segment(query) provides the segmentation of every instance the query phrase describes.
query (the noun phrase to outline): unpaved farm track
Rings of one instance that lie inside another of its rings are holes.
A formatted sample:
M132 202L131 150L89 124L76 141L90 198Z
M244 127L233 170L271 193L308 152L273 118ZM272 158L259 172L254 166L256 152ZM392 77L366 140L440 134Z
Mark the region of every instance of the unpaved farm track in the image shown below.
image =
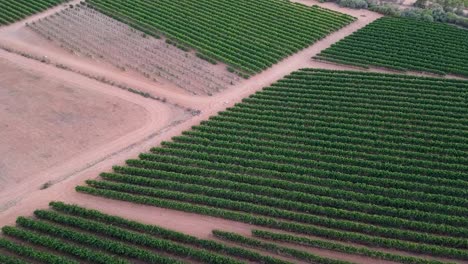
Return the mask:
M96 178L100 172L109 171L113 165L123 163L125 159L136 157L138 153L148 151L150 147L158 146L162 141L168 140L184 131L233 105L248 96L275 82L294 71L301 68L350 69L354 68L313 61L311 58L341 39L381 17L381 15L365 10L355 10L339 7L331 3L320 3L310 0L295 0L306 5L315 4L357 17L357 21L347 26L273 66L273 67L214 96L192 96L167 83L153 84L130 74L124 74L112 68L97 66L93 61L82 58L77 59L74 55L59 50L47 44L35 46L32 42L39 36L29 35L25 37L23 30L24 21L0 30L0 44L10 46L27 53L46 56L55 63L60 63L74 68L85 69L89 72L104 76L113 81L125 83L134 88L167 98L170 102L200 110L201 114L179 124L174 125L148 138L151 133L157 131L161 124L158 120L153 120L137 133L127 136L116 143L123 147L139 142L136 146L108 157L95 164L97 157L92 155L82 158L92 165L50 188L41 191L26 186L20 190L23 194L23 199L7 210L0 212L0 226L13 224L19 215L31 215L35 209L46 208L50 200L58 200L100 210L109 213L145 223L158 225L180 231L203 238L210 237L212 229L220 229L249 235L252 226L246 224L205 216L105 199L82 194L75 192L74 187L81 184L87 179ZM46 66L36 61L31 61L14 54L0 52L0 57L8 57L13 60L20 61L27 67L41 67L44 72L50 74L66 74L69 78L85 82L92 82L72 73ZM346 255L334 252L333 257L351 260L361 263L389 263L357 257L353 259ZM65 165L51 172L55 175L68 175L74 171L72 164ZM122 97L127 96L133 100L148 100L120 91ZM33 21L39 17L49 15L61 9L56 8L27 21ZM118 88L103 85L98 85L102 89L108 89L111 94ZM113 150L105 148L96 150L96 154L105 152L113 154ZM372 69L368 71L385 72L389 71L377 69ZM325 251L319 254L333 254ZM158 115L165 115L164 110ZM152 107L145 101L144 105ZM162 109L152 109L157 112Z

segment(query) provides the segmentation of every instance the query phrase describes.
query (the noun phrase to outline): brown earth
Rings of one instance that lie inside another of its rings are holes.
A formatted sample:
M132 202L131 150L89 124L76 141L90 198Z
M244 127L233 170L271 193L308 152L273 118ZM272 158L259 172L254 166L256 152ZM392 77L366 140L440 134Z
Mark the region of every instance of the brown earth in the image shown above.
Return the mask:
M1 166L0 179L0 213L13 206L21 199L44 187L44 184L54 184L64 180L83 169L111 156L116 152L120 151L171 125L171 122L185 118L186 113L178 108L106 85L99 82L0 50L0 135L0 162Z
M65 82L59 78L54 78L18 67L11 62L0 58L0 191L15 185L31 181L30 177L48 168L58 165L75 156L93 149L141 127L149 117L144 108L125 100L96 91Z
M94 149L93 153L74 159L55 168L51 171L34 177L35 181L29 185L22 187L0 196L0 204L12 201L13 194L22 193L20 199L15 200L0 213L0 225L14 224L15 219L21 215L31 215L35 209L46 208L49 201L58 200L100 210L104 212L147 223L169 228L202 238L210 238L212 229L219 229L248 235L254 226L212 217L100 198L74 192L74 186L83 184L84 180L98 177L99 172L111 170L112 165L123 163L125 159L131 158L177 135L204 120L233 105L248 96L275 82L290 73L301 68L350 69L354 68L315 61L310 59L337 41L349 35L382 16L366 10L355 10L339 7L332 3L320 3L310 0L294 0L309 5L316 4L334 10L356 16L357 21L323 39L311 46L285 59L269 69L214 96L193 96L169 83L163 82L155 84L148 81L131 72L123 72L109 65L101 64L86 57L78 57L55 46L25 28L23 24L59 11L62 7L55 8L26 20L4 28L0 28L0 44L20 51L38 56L45 56L54 63L66 65L70 68L106 78L164 98L176 104L201 110L201 114L183 122L171 123L171 120L183 119L183 114L172 111L167 106L89 79L82 76L9 53L0 50L0 58L7 58L25 69L38 69L47 76L60 76L68 81L126 99L147 109L151 121L145 123L144 127L117 140L112 144ZM51 178L63 179L46 190L38 190L38 185ZM326 256L332 255L341 259L347 257L342 254L319 250L309 250L318 254ZM378 263L368 258L354 256L353 260L360 263ZM369 69L376 72L390 72L382 69Z

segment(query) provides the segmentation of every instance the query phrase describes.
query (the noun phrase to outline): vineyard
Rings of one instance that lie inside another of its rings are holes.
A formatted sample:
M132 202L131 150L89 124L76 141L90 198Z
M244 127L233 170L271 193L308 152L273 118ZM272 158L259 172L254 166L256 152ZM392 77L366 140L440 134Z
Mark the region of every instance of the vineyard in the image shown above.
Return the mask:
M76 206L58 202L49 203L53 210L38 210L34 212L35 219L20 217L16 220L17 227L8 226L1 228L5 237L0 238L0 263L29 263L33 261L52 264L92 263L113 264L136 263L191 263L236 264L245 263L249 261L261 263L286 264L290 262L257 253L248 249L236 246L231 246L212 240L205 240L156 226L148 225ZM332 264L345 264L345 262L326 262ZM38 246L46 250L38 250Z
M292 235L261 230L252 230L252 237L247 237L239 234L218 230L213 230L213 236L216 240L201 239L165 228L145 224L81 207L60 202L50 202L51 210L37 210L33 213L35 218L18 217L15 226L6 226L1 229L5 237L0 238L0 262L5 263L16 263L21 264L33 261L43 263L80 263L84 262L108 264L141 263L190 263L194 261L204 263L223 264L258 263L281 264L291 264L292 262L268 255L273 254L309 263L324 264L353 264L351 262L326 258L295 248L293 244L341 251L349 254L366 255L376 259L390 260L403 263L442 264L438 261L381 252L350 246L346 246L336 243L297 237ZM224 244L225 240L231 244ZM278 241L284 244L279 246Z
M378 20L353 34L334 44L329 48L321 52L316 58L333 62L353 65L363 67L374 66L390 68L403 71L421 71L444 75L449 74L468 76L468 54L466 50L468 46L468 31L442 23L430 23L410 19L394 18L385 17Z
M193 94L213 94L239 82L239 77L223 68L220 72L215 66L192 53L186 52L168 43L163 39L156 39L131 28L127 25L81 5L77 5L73 8L68 8L60 12L28 25L31 29L46 38L55 41L68 50L98 60L108 62L122 70L133 69L152 81L164 79Z
M40 12L56 5L66 2L68 0L36 0L32 1L28 0L6 0L0 2L0 26L10 24L26 17Z
M308 46L331 33L354 21L353 17L318 7L309 7L280 0L262 0L254 1L244 0L236 1L224 0L212 1L208 0L194 1L185 0L181 1L163 0L159 1L139 0L134 1L118 0L86 0L87 4L101 12L115 19L126 23L143 32L156 37L163 35L183 47L192 47L196 49L200 57L213 62L217 60L224 62L229 65L241 75L246 77L268 68L282 59Z
M388 259L399 259L407 263L418 263L398 255L388 255L385 249L463 260L468 260L468 131L468 113L465 94L468 87L467 81L372 73L303 69L290 75L237 105L167 142L136 159L127 160L127 166L114 166L114 172L101 174L102 180L87 180L87 186L77 186L77 191L99 196L223 218L305 235L381 248L383 252L336 245L332 243L315 243L315 247L319 247Z
M468 263L468 31L447 24L386 16L369 10L346 8L355 2L299 0L0 0L0 128L0 234L0 264L75 264L82 263L115 264L135 263L282 264L302 263L325 264L390 263L419 264ZM431 2L432 19L439 9ZM398 3L401 8L411 3Z

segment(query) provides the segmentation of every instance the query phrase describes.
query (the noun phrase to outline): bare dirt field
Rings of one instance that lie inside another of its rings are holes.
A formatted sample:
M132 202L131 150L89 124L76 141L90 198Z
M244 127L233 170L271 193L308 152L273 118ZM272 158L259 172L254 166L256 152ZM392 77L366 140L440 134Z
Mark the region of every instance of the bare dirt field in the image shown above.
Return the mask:
M78 171L94 164L118 151L126 148L170 125L174 121L186 119L188 114L181 109L109 86L96 81L3 51L0 51L0 128L0 168L0 212L6 210L35 191L39 191L46 184L55 184L66 179Z
M130 102L145 110L142 115L134 115L135 121L136 131L130 132L101 147L95 145L93 151L40 174L30 175L30 179L38 179L8 192L0 193L0 226L14 224L16 218L21 215L31 215L34 210L40 208L47 208L50 201L58 200L100 210L107 213L117 215L145 223L158 225L203 238L209 238L213 229L226 230L248 235L253 226L246 224L211 217L99 198L74 192L75 186L83 184L84 180L98 177L100 172L111 170L112 165L121 164L127 159L134 157L171 138L227 108L300 68L351 69L351 67L335 65L312 60L311 58L334 43L382 16L366 10L355 10L339 7L332 3L321 3L311 0L294 0L307 5L318 5L357 17L357 21L319 41L313 45L289 57L263 72L239 83L213 96L192 95L168 82L160 81L155 83L131 71L122 71L109 64L102 63L84 56L79 57L57 46L25 27L25 22L30 22L62 10L63 6L52 9L46 12L4 28L0 28L0 46L12 48L23 53L44 56L53 64L63 64L76 73L19 56L13 53L0 50L0 57L14 62L24 69L40 69L41 73L50 78L58 76L80 87L85 87ZM189 118L185 112L176 107L139 96L79 75L76 71L102 77L166 99L173 104L200 110L201 114ZM39 190L40 185L49 179L62 179L46 190ZM350 257L317 249L312 251L325 256L332 254L341 260ZM357 257L354 261L361 263L388 263ZM381 69L372 69L368 71L389 72ZM122 120L129 117L125 115L118 117Z
M23 69L4 59L0 59L0 184L0 192L11 185L29 181L28 177L46 169L62 163L76 155L90 150L142 126L149 117L145 109L133 103L95 91L83 88L27 70Z

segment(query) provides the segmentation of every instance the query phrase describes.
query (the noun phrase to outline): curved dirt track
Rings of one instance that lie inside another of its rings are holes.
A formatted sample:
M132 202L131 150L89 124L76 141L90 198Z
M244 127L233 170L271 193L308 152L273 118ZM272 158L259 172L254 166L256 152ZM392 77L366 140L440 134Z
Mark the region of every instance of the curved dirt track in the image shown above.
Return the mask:
M98 177L100 172L110 170L113 165L122 163L126 159L134 157L165 140L169 140L184 131L233 105L248 96L275 82L294 71L303 68L318 68L348 70L353 68L314 61L311 58L334 43L381 17L381 15L365 10L355 10L339 7L332 3L319 3L312 0L294 0L307 5L317 5L355 16L357 21L319 41L313 45L287 58L265 71L225 91L213 96L192 96L168 83L152 83L132 73L124 73L106 65L98 65L91 60L78 57L58 49L46 41L42 41L40 45L32 45L33 41L39 40L34 35L23 31L24 21L0 30L0 43L31 54L46 55L51 61L89 72L117 82L125 83L134 88L167 98L172 103L201 110L201 114L187 121L176 124L156 133L161 128L161 124L170 122L170 111L153 105L159 103L133 95L109 86L95 83L95 88L106 88L106 92L117 93L130 100L139 101L150 110L166 116L164 120L153 119L137 132L120 139L111 146L96 150L94 154L83 157L79 161L91 164L74 173L73 164L65 164L51 172L55 175L74 175L48 189L42 191L26 186L20 191L25 194L22 200L4 212L0 212L0 225L14 224L15 219L21 215L31 215L34 209L47 208L48 202L57 200L80 205L145 223L159 225L203 238L210 237L211 229L222 229L248 235L253 226L233 221L170 210L99 198L74 192L74 187L83 184L84 180ZM352 258L348 255L317 250L315 253L323 255L333 254L335 258L353 260L360 263L391 263L359 257ZM44 66L43 70L48 74L66 74L78 82L95 82L76 74ZM22 62L32 67L39 67L41 63L21 58ZM60 7L26 20L30 21L58 11ZM0 57L7 56L15 57L20 60L19 55L0 53ZM112 153L107 157L99 156L99 153ZM368 71L391 72L386 70L372 69ZM124 151L114 153L123 147ZM46 177L44 173L37 178Z

